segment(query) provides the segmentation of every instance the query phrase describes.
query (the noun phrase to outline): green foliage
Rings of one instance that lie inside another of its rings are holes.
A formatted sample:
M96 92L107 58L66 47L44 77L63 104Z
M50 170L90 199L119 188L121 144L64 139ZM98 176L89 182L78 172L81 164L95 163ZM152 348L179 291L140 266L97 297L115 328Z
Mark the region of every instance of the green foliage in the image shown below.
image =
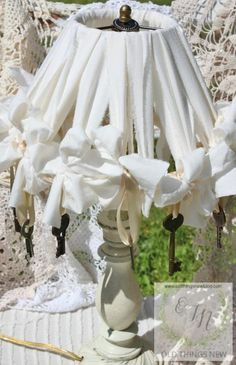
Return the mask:
M195 254L192 248L192 244L195 233L195 230L185 226L181 227L176 234L176 255L182 262L182 270L169 277L168 270L168 259L169 233L162 227L162 221L166 215L165 212L153 207L148 219L144 218L142 224L140 237L138 245L140 251L136 261L135 268L142 291L144 295L152 295L155 282L171 281L182 282L191 281L194 273L201 265L199 261L196 263Z

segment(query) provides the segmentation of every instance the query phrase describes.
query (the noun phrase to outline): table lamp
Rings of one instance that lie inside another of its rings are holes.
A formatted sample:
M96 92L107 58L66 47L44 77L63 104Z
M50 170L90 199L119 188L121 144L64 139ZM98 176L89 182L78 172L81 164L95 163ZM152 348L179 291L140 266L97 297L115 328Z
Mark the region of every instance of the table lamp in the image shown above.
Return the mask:
M105 242L98 251L106 261L107 265L97 290L96 306L102 320L101 335L94 343L80 350L84 364L153 364L155 360L153 353L137 334L136 318L139 313L142 299L133 269L141 215L147 216L152 202L158 207L171 207L171 224L181 215L184 219L184 223L198 228L204 226L213 210L219 211L219 198L236 193L236 188L229 185L229 181L235 174L235 156L229 131L235 128L234 122L228 117L219 118L181 29L173 19L152 11L133 10L131 17L131 7L123 5L118 16L115 9L106 9L81 11L66 22L64 29L43 63L30 86L20 91L10 105L10 124L8 136L2 139L1 146L12 146L5 155L0 157L4 168L17 165L10 201L20 225L30 229L34 221L33 198L36 194L46 199L44 221L58 230L59 234L64 231L68 222L66 214L72 211L79 214L92 205L100 204L102 211L98 219L103 230ZM175 171L168 172L170 154L175 160ZM158 128L160 135L156 143L154 130ZM222 159L218 157L220 149Z

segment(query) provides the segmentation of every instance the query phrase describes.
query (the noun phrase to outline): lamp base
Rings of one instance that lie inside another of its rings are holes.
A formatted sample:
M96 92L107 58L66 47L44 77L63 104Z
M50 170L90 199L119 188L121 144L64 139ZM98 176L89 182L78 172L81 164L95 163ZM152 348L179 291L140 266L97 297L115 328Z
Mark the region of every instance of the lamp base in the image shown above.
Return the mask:
M154 361L154 353L149 349L153 347L138 335L138 327L136 320L141 308L142 298L136 277L131 264L130 249L121 242L117 227L117 211L103 211L99 217L99 222L103 230L105 242L99 249L99 255L105 259L106 263L106 268L98 285L96 299L96 305L98 313L101 317L100 330L101 335L88 346L82 347L78 353L83 356L82 365L109 365L113 364L120 365L153 365L158 363ZM126 212L124 212L124 225L129 233L130 230Z
M135 348L129 348L129 349L114 345L114 351L111 352L109 358L107 356L98 353L97 348L101 346L102 340L100 336L95 342L83 347L79 351L80 355L84 357L80 365L109 365L113 364L120 365L157 365L157 360L155 360L154 354L151 350L145 349L145 345L142 350L139 347ZM137 345L141 343L141 339L137 336ZM127 350L125 355L124 350Z

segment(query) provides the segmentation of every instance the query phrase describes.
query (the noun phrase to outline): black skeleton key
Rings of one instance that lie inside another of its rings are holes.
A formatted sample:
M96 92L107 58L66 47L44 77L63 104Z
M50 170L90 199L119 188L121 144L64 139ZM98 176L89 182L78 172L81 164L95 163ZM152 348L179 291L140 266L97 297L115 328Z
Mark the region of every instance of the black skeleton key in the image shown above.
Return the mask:
M30 257L33 257L34 255L33 245L32 240L32 236L34 228L34 226L31 226L29 225L30 221L28 220L26 220L21 229L21 234L25 239L27 253L28 253Z
M174 219L172 213L165 218L163 222L163 226L166 230L170 231L169 252L169 275L172 276L175 272L180 271L181 271L181 261L179 260L175 257L175 233L179 227L183 224L184 220L184 218L182 214L177 214L179 215L175 218Z
M133 240L131 234L129 234L129 246L130 252L131 264L132 270L135 270L135 264L134 255Z
M66 229L68 228L70 220L70 218L68 214L64 214L61 218L61 224L60 228L52 227L52 233L57 239L57 243L58 243L56 255L57 258L64 254L65 254L65 241Z
M18 218L17 220L16 209L14 208L12 208L13 212L14 220L15 232L21 233L21 225L19 223Z
M133 245L130 245L132 246L128 246L130 247L130 251L131 263L132 270L135 270L134 255Z
M221 238L222 234L223 228L226 222L226 217L223 209L220 205L219 207L219 211L213 211L213 218L214 218L217 231L217 248L222 248Z

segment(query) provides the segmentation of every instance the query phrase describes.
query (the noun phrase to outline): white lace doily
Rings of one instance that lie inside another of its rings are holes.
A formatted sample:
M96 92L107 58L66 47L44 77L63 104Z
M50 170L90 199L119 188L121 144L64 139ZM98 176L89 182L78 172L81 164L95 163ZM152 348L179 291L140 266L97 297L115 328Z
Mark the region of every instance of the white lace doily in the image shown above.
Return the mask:
M176 19L183 27L186 35L199 66L204 77L207 85L211 91L215 102L220 100L231 101L236 94L236 70L235 66L236 48L236 32L235 28L236 6L235 0L223 0L217 1L213 0L174 0L171 7L173 15Z
M1 293L0 310L6 309L13 306L19 309L27 309L40 311L57 312L71 311L94 303L96 283L99 273L103 268L103 262L97 255L97 248L103 241L102 232L97 223L96 218L99 209L94 207L81 217L71 214L71 222L67 234L67 241L66 254L56 259L56 242L51 232L51 228L42 223L43 202L36 200L36 221L33 234L34 256L31 260L27 255L25 243L20 234L15 232L12 211L8 206L9 187L1 185L0 190L0 196L2 213L0 217L1 236L0 261L1 273Z

